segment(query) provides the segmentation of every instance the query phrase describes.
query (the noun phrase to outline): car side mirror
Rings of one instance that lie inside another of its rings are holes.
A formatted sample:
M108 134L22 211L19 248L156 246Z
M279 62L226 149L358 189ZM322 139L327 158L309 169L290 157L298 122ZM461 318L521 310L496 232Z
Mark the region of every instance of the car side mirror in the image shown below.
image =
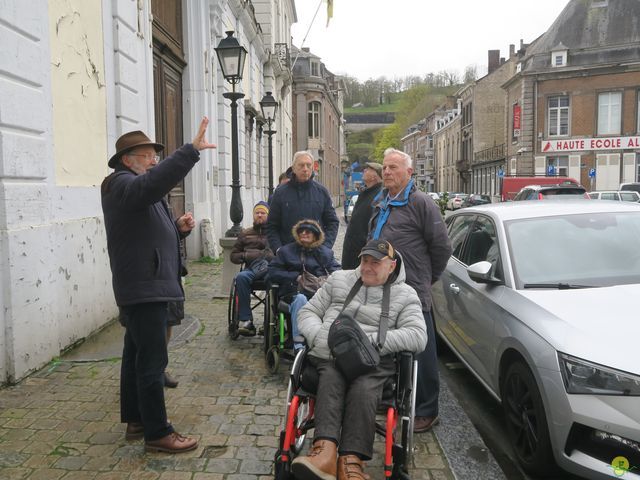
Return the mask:
M481 261L471 265L467 268L467 272L469 276L473 281L477 283L481 283L493 285L502 284L503 282L499 279L495 277L491 274L493 267L492 263L485 261Z

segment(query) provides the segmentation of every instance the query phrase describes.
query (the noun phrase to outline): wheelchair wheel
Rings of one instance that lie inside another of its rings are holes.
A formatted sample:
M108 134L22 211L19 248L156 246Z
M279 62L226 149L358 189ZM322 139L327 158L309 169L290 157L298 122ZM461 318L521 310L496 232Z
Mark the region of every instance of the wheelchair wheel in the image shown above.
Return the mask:
M413 433L415 418L416 390L417 390L417 362L415 359L412 363L411 375L412 385L410 396L409 405L406 404L401 419L402 424L401 427L401 439L404 450L404 461L403 470L406 472L411 464L413 452Z
M306 437L306 429L302 429L303 425L309 420L309 414L310 410L309 397L299 397L298 406L293 423L297 432L301 431L305 432L296 437L291 449L295 456L299 455L303 448ZM289 413L289 409L298 386L294 384L293 378L299 378L301 373L304 356L304 352L299 352L294 359L292 369L292 373L289 379L287 393L287 408L285 414L285 425L287 425Z
M280 360L280 353L277 345L275 345L270 347L266 354L266 361L267 367L270 373L275 374L278 372Z
M230 291L228 309L228 330L229 336L232 340L236 340L239 336L238 323L238 300L236 292L235 280L232 284Z
M269 350L273 345L273 337L275 329L276 314L274 310L274 297L275 293L273 289L269 289L266 294L264 315L263 322L263 349L265 356Z
M275 480L288 480L292 478L291 472L291 468L290 464L281 460L276 460L275 465Z
M412 389L411 396L410 415L410 419L408 427L408 442L406 455L407 461L409 465L412 459L414 445L413 444L413 440L415 416L416 397L417 391L417 384L418 364L417 360L414 360L412 370Z

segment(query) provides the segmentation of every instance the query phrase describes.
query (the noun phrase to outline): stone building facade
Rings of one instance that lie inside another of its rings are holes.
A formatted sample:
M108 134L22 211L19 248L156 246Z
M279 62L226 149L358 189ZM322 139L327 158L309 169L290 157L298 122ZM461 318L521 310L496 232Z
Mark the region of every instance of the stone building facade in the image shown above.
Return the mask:
M463 179L458 169L461 156L461 110L459 106L445 112L442 118L436 121L436 128L433 135L436 170L436 185L438 191L455 192L461 192L463 187Z
M341 178L341 153L344 148L343 102L344 88L342 80L327 69L321 59L310 52L308 48L299 49L293 46L292 53L295 63L293 67L293 151L309 150L315 158L316 179L328 189L336 206L340 200Z

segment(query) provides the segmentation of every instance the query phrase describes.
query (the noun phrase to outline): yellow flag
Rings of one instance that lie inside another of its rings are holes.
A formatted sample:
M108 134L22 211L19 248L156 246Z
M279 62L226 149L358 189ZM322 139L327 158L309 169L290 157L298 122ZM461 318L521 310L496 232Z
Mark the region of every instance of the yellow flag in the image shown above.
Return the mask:
M328 27L330 19L332 18L333 14L333 0L327 0L327 27Z

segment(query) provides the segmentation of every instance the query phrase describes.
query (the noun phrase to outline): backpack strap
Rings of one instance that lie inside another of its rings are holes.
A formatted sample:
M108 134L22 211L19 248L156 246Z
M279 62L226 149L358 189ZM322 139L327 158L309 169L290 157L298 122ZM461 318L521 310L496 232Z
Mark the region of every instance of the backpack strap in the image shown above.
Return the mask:
M390 305L390 289L391 285L388 280L383 286L382 310L381 313L376 346L378 350L382 349L385 342L388 325ZM353 299L362 286L363 284L362 279L358 277L358 279L346 297L341 313L344 311L347 306ZM359 305L355 312L359 311Z

